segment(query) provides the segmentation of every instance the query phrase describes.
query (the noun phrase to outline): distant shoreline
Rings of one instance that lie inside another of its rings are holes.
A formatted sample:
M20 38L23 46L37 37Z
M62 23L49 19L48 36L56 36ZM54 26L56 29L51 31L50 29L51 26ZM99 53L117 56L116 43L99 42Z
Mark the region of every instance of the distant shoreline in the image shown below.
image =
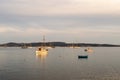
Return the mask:
M59 42L46 42L44 43L46 46L57 47L71 47L71 46L75 47L73 46L78 47L120 47L120 45L108 44L104 44L90 43L73 43ZM0 47L22 47L24 45L30 47L38 47L44 44L42 43L44 42L39 42L25 43L20 43L10 42L8 43L0 44Z

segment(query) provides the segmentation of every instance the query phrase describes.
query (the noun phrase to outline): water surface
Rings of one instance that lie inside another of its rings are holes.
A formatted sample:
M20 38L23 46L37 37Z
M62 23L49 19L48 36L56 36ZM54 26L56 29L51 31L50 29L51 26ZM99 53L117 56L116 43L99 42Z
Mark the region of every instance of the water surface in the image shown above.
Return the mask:
M12 47L14 48L10 48L6 47L8 48L0 48L0 80L120 80L120 76L119 78L120 72L120 62L119 64L120 58L120 48L114 47L109 47L111 48L105 47L93 47L94 51L93 53L89 53L85 52L84 51L85 48L71 49L73 48L62 48L58 47L53 49L49 49L48 54L49 55L43 56L36 56L35 54L36 48L32 48L24 49L18 48ZM83 55L81 54L86 54L88 55L88 59L78 59L78 55Z

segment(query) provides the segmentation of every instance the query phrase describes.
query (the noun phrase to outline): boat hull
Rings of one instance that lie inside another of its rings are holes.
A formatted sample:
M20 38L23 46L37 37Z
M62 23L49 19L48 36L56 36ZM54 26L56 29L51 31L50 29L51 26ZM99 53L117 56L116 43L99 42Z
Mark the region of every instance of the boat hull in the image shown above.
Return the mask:
M48 51L36 51L36 55L47 55L48 53Z
M80 55L79 54L78 59L87 59L88 57L88 55Z

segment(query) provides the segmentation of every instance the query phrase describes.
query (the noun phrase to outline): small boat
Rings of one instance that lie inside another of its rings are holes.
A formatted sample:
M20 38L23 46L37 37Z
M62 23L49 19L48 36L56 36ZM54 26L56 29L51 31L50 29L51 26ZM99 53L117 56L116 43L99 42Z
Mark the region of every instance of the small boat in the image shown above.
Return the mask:
M27 49L29 47L25 46L20 47L23 49Z
M43 42L42 46L37 49L36 51L36 55L44 55L48 54L48 50L45 44L45 37L43 35Z
M88 55L80 55L79 54L78 59L87 59L88 57Z
M23 45L20 47L23 49L27 49L29 47L25 45L25 43L23 43Z
M39 47L37 51L36 49L36 52L48 52L48 49L47 49L43 47Z
M33 48L32 43L30 43L28 47L29 48Z
M83 51L87 52L93 52L93 49L92 48L88 48Z
M47 49L43 47L39 47L37 51L36 49L36 55L44 55L48 54L48 49Z

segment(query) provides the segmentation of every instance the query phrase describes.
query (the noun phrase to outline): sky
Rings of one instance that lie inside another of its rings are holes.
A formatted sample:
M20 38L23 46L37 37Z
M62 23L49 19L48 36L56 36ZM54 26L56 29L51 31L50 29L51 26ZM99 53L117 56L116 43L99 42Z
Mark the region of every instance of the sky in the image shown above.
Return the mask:
M116 44L120 44L120 21L120 0L0 0L0 43L15 42L37 42L42 41L42 38L44 34L46 38L46 41L50 42L53 41L76 42L83 43L103 43Z

